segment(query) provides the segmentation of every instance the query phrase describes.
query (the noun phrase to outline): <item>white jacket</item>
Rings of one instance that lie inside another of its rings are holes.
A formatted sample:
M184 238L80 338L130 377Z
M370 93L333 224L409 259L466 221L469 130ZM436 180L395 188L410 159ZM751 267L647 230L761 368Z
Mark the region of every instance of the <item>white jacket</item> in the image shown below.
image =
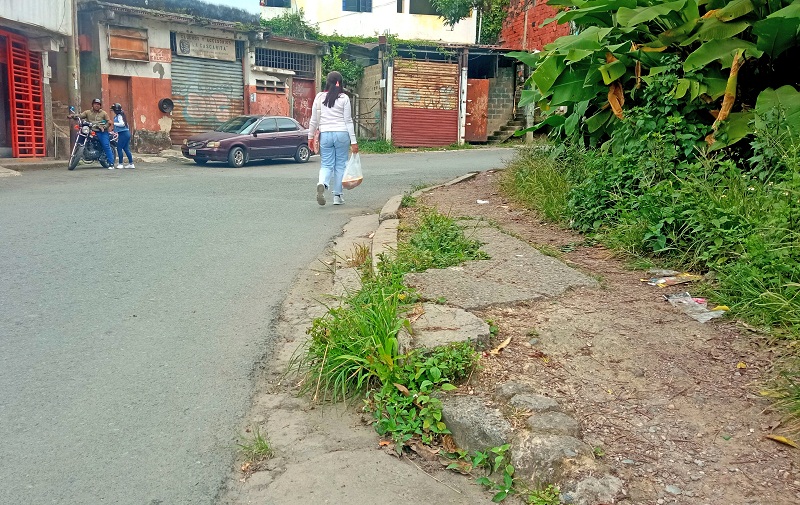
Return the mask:
M345 93L341 93L336 100L332 108L327 107L323 102L327 96L327 92L320 92L315 98L312 108L312 114L309 126L309 139L313 139L317 129L321 132L348 132L351 144L357 144L352 116L350 99Z

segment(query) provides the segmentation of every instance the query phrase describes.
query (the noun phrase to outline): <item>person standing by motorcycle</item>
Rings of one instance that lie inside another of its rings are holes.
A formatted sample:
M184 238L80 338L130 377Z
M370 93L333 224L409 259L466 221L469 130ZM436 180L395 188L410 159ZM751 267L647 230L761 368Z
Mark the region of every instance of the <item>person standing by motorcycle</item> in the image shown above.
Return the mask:
M102 109L102 101L98 98L92 99L92 108L81 113L77 117L90 121L98 139L105 152L108 163L108 169L114 169L115 156L110 146L109 131L113 131L114 124L110 121L109 115Z
M119 162L116 167L118 169L127 168L134 169L135 167L129 147L129 143L131 137L126 115L124 112L120 103L114 103L111 108L115 115L113 123L114 127L114 131L118 133L117 152L119 158ZM129 163L123 166L123 153L127 156Z

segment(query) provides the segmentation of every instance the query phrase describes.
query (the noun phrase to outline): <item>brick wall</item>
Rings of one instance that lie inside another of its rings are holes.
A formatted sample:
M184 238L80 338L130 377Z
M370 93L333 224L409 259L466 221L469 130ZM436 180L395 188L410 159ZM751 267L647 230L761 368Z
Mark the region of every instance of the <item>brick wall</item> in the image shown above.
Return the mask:
M487 132L490 135L508 122L512 117L514 105L514 75L512 67L500 67L495 78L489 79L489 93L487 127Z
M543 27L539 26L546 20L553 17L557 11L546 4L545 0L511 0L508 13L502 27L498 44L504 48L530 51L536 49L541 50L547 44L564 35L569 35L569 24L560 24L553 22Z

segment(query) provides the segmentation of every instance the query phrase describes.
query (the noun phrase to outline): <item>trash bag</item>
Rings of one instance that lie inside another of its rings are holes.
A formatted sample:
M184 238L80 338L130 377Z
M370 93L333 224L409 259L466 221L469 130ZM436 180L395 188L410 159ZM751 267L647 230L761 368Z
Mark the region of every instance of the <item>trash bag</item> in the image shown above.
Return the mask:
M350 190L360 185L363 180L363 175L359 152L351 155L347 162L344 173L342 182L342 186L346 189Z

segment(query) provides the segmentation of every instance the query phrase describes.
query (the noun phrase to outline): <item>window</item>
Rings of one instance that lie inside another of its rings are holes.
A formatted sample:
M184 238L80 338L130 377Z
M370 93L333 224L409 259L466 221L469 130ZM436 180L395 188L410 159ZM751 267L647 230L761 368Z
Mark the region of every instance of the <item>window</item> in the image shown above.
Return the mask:
M122 27L108 26L108 50L110 59L117 59L143 61L149 61L148 33L146 29L141 29Z
M298 53L257 47L255 50L255 66L276 68L294 71L298 77L311 78L315 78L314 63L315 56L311 54Z
M410 0L409 9L409 14L434 15L439 16L439 14L429 0Z
M274 133L278 131L277 124L276 126L276 121L273 117L268 119L265 119L260 122L257 128L253 133Z
M292 120L288 118L277 118L278 131L283 132L292 131L296 131L300 129L297 124Z
M342 0L342 11L363 12L372 12L372 0Z
M277 93L284 94L286 90L286 83L276 78L269 77L264 79L256 79L256 91L260 92L264 92Z
M260 6L270 7L291 8L291 0L260 0Z
M397 13L403 13L403 8L404 0L397 0Z

